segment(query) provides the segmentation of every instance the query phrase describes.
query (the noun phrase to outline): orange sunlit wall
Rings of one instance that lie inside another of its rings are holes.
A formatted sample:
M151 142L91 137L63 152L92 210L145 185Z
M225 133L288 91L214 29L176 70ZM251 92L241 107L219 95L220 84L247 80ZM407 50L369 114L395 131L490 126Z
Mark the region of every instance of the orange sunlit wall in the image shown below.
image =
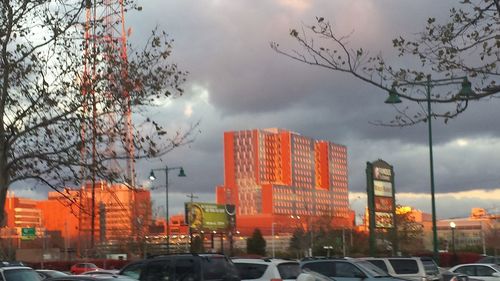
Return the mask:
M225 181L223 185L217 187L216 198L219 204L235 204L237 208L237 228L246 229L252 229L258 227L262 229L269 229L269 218L272 224L297 225L304 227L312 224L314 220L326 215L332 217L332 224L345 225L345 221L349 221L347 166L347 150L345 146L336 144L326 141L319 141L282 129L267 129L261 130L249 130L224 133L224 147Z

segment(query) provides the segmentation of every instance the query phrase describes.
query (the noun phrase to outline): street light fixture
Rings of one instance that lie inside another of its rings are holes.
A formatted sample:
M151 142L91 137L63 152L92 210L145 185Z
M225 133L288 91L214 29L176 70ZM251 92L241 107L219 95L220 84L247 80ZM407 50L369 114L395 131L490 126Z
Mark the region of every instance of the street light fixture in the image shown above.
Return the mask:
M432 127L431 122L432 118L431 101L431 88L437 86L443 86L461 83L462 87L458 94L456 96L457 100L464 100L467 102L475 93L471 88L471 84L466 77L451 78L432 80L429 74L426 81L420 81L397 84L396 86L426 86L427 116L428 131L429 145L429 152L430 174L431 195L432 213L433 248L434 259L437 261L439 257L438 248L438 242L436 216L435 195L434 174L432 140ZM389 96L385 103L390 104L402 103L394 86L392 88L389 92Z
M155 177L154 171L163 171L165 172L166 188L166 208L165 206L166 214L166 246L167 254L171 253L170 252L170 240L169 211L169 200L168 179L168 175L169 171L174 170L179 170L179 172L178 176L181 177L186 177L183 167L171 167L165 166L165 168L162 168L152 169L150 173L149 179L152 181L156 180L156 175Z
M327 257L330 257L330 250L333 250L333 246L327 245L329 246L322 246L324 247L322 248L327 250Z

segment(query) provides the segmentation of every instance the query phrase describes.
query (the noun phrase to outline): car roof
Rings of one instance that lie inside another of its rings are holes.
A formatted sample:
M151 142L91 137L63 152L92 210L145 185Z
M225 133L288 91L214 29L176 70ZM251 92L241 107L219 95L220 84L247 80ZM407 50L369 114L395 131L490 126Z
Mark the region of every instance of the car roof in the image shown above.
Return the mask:
M236 258L232 259L233 263L245 263L264 264L273 264L290 263L294 263L299 264L299 262L293 260L277 259L273 259L261 258L263 259L255 258Z
M3 266L5 267L0 267L0 270L12 270L21 269L25 269L34 270L30 267L24 266Z
M495 267L499 265L492 263L468 263L466 264L460 264L453 267L453 268L457 267L466 266L475 266L479 265L486 266L495 266Z

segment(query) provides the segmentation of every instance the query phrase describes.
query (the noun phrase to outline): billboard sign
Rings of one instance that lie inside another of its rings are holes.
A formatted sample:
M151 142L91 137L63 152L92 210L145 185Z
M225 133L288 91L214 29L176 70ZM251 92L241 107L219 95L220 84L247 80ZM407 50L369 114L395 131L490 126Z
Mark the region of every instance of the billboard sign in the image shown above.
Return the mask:
M222 204L206 203L194 202L192 203L185 203L185 210L186 220L190 228L194 230L224 230L235 227L235 206L228 204L224 205Z
M390 228L394 227L393 219L393 215L392 213L382 212L375 212L375 227L378 228Z
M36 238L36 229L33 227L29 227L27 228L21 228L21 240L32 240Z
M392 191L392 183L378 180L374 180L373 182L374 186L374 192L375 196L380 196L391 197L393 196Z
M375 211L378 212L392 212L393 204L393 198L389 197L384 197L376 196L374 197L375 201Z
M374 167L374 173L373 175L374 179L386 181L391 181L392 173L391 169L387 168L378 167Z

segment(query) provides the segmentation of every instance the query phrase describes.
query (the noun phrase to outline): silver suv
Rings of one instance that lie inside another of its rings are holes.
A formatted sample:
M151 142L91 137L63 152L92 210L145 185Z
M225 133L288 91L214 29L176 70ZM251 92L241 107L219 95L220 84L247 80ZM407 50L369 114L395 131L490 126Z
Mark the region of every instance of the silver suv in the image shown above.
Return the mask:
M29 267L21 266L3 266L5 267L0 267L0 280L5 281L39 281L43 279L40 276L36 271Z
M392 276L414 281L435 281L440 280L440 274L439 269L433 259L425 257L390 257L382 258L368 257L359 259L367 261L380 268Z

